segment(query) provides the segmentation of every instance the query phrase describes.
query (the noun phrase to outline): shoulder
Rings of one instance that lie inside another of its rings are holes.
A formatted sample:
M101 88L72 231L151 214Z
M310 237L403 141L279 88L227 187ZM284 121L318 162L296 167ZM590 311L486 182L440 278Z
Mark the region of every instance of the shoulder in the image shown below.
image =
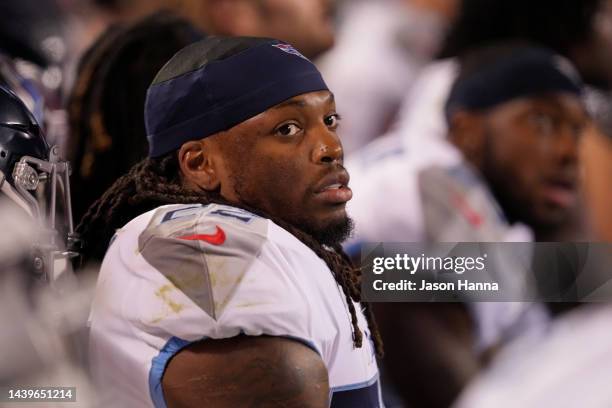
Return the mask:
M232 273L236 270L243 270L255 262L259 265L264 264L270 268L283 270L283 264L287 259L308 258L315 263L316 254L294 236L270 220L239 208L226 205L214 204L204 205L198 204L161 206L134 219L118 231L107 254L107 258L119 259L126 265L136 266L142 258L149 265L164 275L169 271L174 271L178 265L184 267L191 264L198 270L203 268L213 270L215 274Z
M260 275L262 270L276 270L276 273L287 273L286 262L296 258L318 258L313 252L294 236L271 221L242 209L225 205L212 204L208 205L185 205L160 207L149 216L147 224L131 237L137 240L138 253L151 265L164 274L168 271L174 271L177 265L193 265L198 269L206 269L218 276L232 274L239 270L243 271L256 269Z
M101 275L115 274L117 282L125 282L129 279L139 283L137 291L145 292L137 300L148 306L142 312L150 315L151 304L159 304L163 309L170 292L174 304L194 304L214 320L226 322L246 319L246 313L274 304L278 313L291 311L294 315L303 314L304 301L299 295L300 287L312 284L313 270L318 271L317 276L330 274L325 263L312 251L292 235L269 220L235 207L213 204L209 205L172 205L160 207L135 219L119 231L103 263ZM249 332L244 326L238 329ZM166 292L158 293L161 287Z
M203 249L210 249L221 246L238 248L242 251L235 255L256 254L264 243L268 243L283 247L298 249L304 249L304 245L292 235L269 219L261 217L246 210L231 206L218 204L175 204L162 206L141 215L133 220L117 231L116 238L127 237L123 240L137 239L139 251L157 241L167 244L172 240L179 240L183 242L192 243L192 247Z
M138 231L141 241L157 236L171 237L186 232L195 232L209 225L221 225L228 229L237 229L247 234L265 236L267 232L269 221L245 210L231 206L215 204L204 205L200 204L174 204L162 206L143 214L124 226L120 231Z

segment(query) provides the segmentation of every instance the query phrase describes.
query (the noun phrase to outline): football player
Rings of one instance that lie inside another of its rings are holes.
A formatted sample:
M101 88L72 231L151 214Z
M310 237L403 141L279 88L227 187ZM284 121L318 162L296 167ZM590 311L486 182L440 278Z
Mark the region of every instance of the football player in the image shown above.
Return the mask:
M356 198L349 204L349 211L356 221L355 239L348 249L351 253L363 242L520 242L541 239L550 231L566 224L577 203L578 171L578 142L587 118L580 96L583 85L568 61L546 49L510 42L476 49L464 57L458 78L452 87L446 106L450 142L437 149L429 149L431 141L423 140L420 150L408 151L396 140L384 140L348 166L357 182L353 183ZM526 332L540 332L550 319L548 311L540 304L513 302L470 302L464 310L457 304L381 304L379 318L383 335L388 340L388 366L399 386L402 396L413 405L448 406L463 386L480 368L493 351ZM422 373L444 371L447 380L442 391ZM507 279L516 279L516 275L509 271ZM412 336L416 330L423 335Z
M612 103L609 93L589 91L586 100L595 126L589 126L583 138L581 152L584 163L584 173L585 195L595 231L595 238L601 242L595 244L608 252L608 258L596 258L603 270L606 281L594 288L592 295L596 301L584 304L557 320L549 329L544 339L525 338L500 355L481 376L465 390L455 405L456 408L505 407L518 406L530 408L547 406L566 407L606 407L612 405L612 394L608 380L612 372L611 337L609 327L612 311L608 302L609 298L610 247L601 245L612 240L612 217L609 210L612 203L612 197L609 182L612 171Z
M91 362L100 389L110 390L108 406L311 407L380 407L381 403L375 352L382 348L368 305L360 302L358 275L339 245L352 230L344 205L353 195L348 187L349 177L343 166L343 148L336 134L339 119L332 95L314 65L289 44L269 39L211 37L182 49L163 67L149 88L145 111L150 156L117 181L87 212L80 225L90 252L105 251L91 316Z

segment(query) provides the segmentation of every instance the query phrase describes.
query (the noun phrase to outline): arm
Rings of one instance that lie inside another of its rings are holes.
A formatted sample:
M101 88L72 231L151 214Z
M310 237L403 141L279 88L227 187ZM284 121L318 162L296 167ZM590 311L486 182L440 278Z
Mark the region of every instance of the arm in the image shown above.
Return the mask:
M235 408L239 407L312 408L328 407L329 394L328 375L325 365L317 353L299 342L279 337L253 337L242 336L234 338L219 340L205 340L187 347L174 356L167 366L162 381L164 395L168 408L181 407L202 407Z

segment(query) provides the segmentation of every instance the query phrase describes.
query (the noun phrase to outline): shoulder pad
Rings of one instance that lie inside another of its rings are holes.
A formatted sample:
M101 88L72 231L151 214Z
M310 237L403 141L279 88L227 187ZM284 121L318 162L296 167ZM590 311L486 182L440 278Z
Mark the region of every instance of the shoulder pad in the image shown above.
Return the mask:
M147 226L138 238L138 250L145 260L213 318L218 318L247 271L260 252L267 238L270 221L238 208L214 204L204 206L195 204L166 206L158 209Z

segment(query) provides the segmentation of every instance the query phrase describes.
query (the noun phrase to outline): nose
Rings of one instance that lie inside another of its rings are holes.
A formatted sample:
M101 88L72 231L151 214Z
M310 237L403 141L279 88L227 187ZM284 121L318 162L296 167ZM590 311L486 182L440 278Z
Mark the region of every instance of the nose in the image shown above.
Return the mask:
M343 149L339 138L336 133L326 128L318 132L315 144L314 145L311 158L315 164L325 164L334 163L343 164Z

